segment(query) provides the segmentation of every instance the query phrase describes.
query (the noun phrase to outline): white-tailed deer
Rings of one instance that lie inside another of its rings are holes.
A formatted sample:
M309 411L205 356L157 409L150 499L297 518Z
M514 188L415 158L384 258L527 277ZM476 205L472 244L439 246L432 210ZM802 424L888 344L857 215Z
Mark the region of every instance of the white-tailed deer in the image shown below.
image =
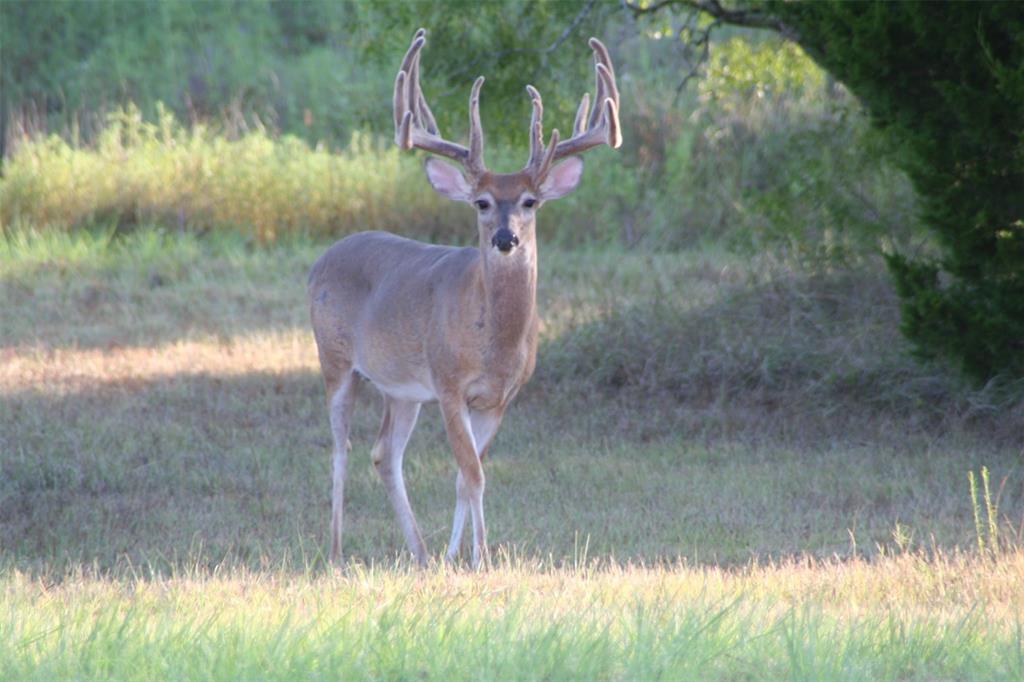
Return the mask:
M334 440L331 533L331 561L340 561L349 429L359 374L373 383L384 395L384 419L371 453L409 547L419 564L427 564L428 554L409 503L402 473L403 454L423 402L439 400L449 441L458 467L454 520L447 556L453 560L459 551L467 513L472 517L472 564L477 567L487 556L483 505L484 477L481 462L511 400L534 371L538 332L535 215L544 201L564 196L578 185L584 165L578 153L602 144L619 147L618 95L611 58L601 41L590 39L596 62L597 88L594 111L589 112L589 95L584 95L577 113L572 138L561 142L555 129L547 146L542 143L542 98L532 86L526 86L533 105L529 162L519 173L491 174L485 167L478 100L484 77L475 80L470 99L470 139L468 148L442 138L419 85L420 54L426 40L423 28L416 33L396 78L393 98L396 142L403 149L417 148L460 162L465 171L430 157L424 165L429 182L443 196L473 205L477 212L479 247L465 248L428 245L380 231L353 234L330 247L313 266L308 283L311 317L326 389L330 423Z

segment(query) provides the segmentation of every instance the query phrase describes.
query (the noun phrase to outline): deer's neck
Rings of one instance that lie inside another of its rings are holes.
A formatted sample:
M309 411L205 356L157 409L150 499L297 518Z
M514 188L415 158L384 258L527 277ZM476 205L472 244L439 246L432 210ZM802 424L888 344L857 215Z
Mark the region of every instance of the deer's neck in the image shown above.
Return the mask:
M483 320L488 340L485 360L488 372L500 376L505 376L513 373L522 367L525 357L532 351L531 346L535 341L537 266L536 250L533 244L523 244L515 255L508 256L484 252L482 260L484 291L484 311Z

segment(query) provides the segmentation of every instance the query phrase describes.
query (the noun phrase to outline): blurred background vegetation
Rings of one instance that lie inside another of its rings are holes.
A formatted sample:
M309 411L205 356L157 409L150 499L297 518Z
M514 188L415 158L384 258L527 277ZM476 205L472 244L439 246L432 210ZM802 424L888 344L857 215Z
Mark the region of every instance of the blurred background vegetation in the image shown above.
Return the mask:
M486 74L483 113L490 167L510 171L525 161L529 108L523 85L533 83L544 95L547 126L568 129L575 104L594 79L586 37L599 35L613 52L622 94L623 150L599 149L589 155L585 182L577 193L546 208L540 226L543 241L573 248L678 251L710 243L741 255L770 254L811 273L880 266L883 254L906 253L938 258L943 243L922 225L919 197L891 137L880 133L858 98L779 32L719 24L682 3L642 15L613 0L401 2L179 2L98 0L94 2L1 2L3 160L0 184L0 227L3 231L100 229L121 233L143 224L188 231L233 230L264 244L292 235L326 240L371 227L460 244L475 240L471 212L435 197L421 177L417 155L399 153L391 142L391 89L398 62L414 30L422 25L431 30L423 62L425 91L447 136L464 140L469 86L477 75Z
M593 84L587 36L600 34L612 47L624 95L623 118L627 143L620 154L602 149L588 158L587 181L576 196L547 208L542 225L546 240L565 244L677 250L704 241L722 241L741 252L776 248L815 264L833 264L866 257L887 242L914 239L913 194L904 178L886 163L857 103L795 46L763 32L733 31L712 43L707 68L680 88L687 47L675 34L676 16L637 22L614 2L463 3L463 10L433 3L342 3L313 1L250 3L77 2L3 3L4 150L1 214L5 230L24 222L61 229L147 223L201 230L231 227L266 242L292 232L326 238L372 227L465 243L474 238L469 213L440 200L418 178L418 161L391 145L390 90L398 62L416 26L430 27L430 43L424 58L424 85L447 135L465 137L468 88L475 75L487 74L483 113L492 168L511 170L524 162L529 105L522 86L533 82L545 97L547 126L568 128L578 97Z

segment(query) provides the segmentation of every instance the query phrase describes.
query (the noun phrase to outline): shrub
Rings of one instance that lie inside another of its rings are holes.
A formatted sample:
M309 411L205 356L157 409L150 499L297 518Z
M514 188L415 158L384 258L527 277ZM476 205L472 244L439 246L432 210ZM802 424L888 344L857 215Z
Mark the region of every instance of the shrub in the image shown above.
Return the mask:
M362 133L353 134L348 147L335 151L322 144L314 147L294 136L275 137L260 128L233 139L201 125L185 128L166 108L158 107L157 121L147 121L137 107L127 107L111 114L94 147L70 144L55 134L40 140L24 140L8 161L0 185L0 226L28 224L68 230L97 224L127 230L138 224L155 224L174 229L203 231L228 228L265 243L287 234L333 239L365 229L379 229L416 237L462 244L474 243L477 235L472 210L434 194L423 176L420 154L403 153L390 141ZM570 245L613 244L619 239L620 224L639 204L638 180L615 151L604 149L589 154L585 183L577 193L546 208L540 220L541 240ZM519 167L526 158L525 150L496 147L488 153L489 165L498 170Z
M771 10L796 29L802 43L865 103L875 123L886 132L899 162L917 189L923 219L941 250L938 258L895 252L888 260L902 301L903 329L921 356L944 358L981 382L1001 373L1024 378L1024 117L1024 14L1015 3L818 3L771 3Z
M56 136L23 144L7 164L0 190L0 218L6 226L21 222L72 227L104 222L124 228L140 223L156 223L184 229L204 230L229 227L265 243L287 233L320 237L339 236L366 228L431 235L453 231L469 222L465 213L436 196L422 180L416 159L357 133L346 149L334 152L321 145L314 148L291 135L276 139L259 129L232 141L200 125L186 131L165 108L155 123L145 121L138 109L131 107L113 113L94 150L72 146Z
M846 420L863 425L910 417L929 430L975 423L989 439L1017 443L1024 424L1024 382L994 383L972 392L957 374L942 367L912 361L909 343L899 335L897 297L879 264L858 270L810 275L795 273L771 259L762 259L752 272L730 282L718 282L715 296L706 299L694 294L697 282L689 281L690 297L660 294L617 305L543 340L536 384L549 391L562 384L575 394L602 395L672 414L686 414L696 420L727 414L786 414L803 427Z
M706 191L694 194L705 202L692 205L692 212L718 229L734 248L747 253L782 249L809 266L829 266L858 259L867 253L877 253L882 245L907 242L917 231L914 194L905 176L886 161L878 138L871 131L857 101L827 76L799 47L774 38L757 42L734 38L712 45L706 77L699 82L701 135L695 142L694 181Z

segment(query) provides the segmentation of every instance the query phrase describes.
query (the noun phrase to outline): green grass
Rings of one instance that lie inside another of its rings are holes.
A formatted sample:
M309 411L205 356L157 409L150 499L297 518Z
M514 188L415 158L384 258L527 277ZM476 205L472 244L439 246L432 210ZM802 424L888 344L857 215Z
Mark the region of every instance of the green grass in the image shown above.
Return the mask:
M372 388L366 386L357 410L346 504L346 570L335 574L322 562L328 507L330 438L304 299L305 273L324 245L290 238L268 250L225 232L203 237L141 229L126 235L18 231L0 243L0 297L5 302L0 353L0 673L3 679L359 678L494 679L1020 679L1024 634L1024 478L1021 468L1024 403L992 389L971 393L937 370L912 363L896 330L895 299L872 268L808 276L769 256L746 261L713 249L663 255L541 249L542 344L538 374L509 412L487 463L487 515L497 566L483 576L446 568L412 571L368 453L380 413ZM426 408L406 455L408 489L430 549L441 552L454 504L454 467L435 406ZM988 470L992 495L985 497L986 539L998 536L998 549L979 554L968 472Z
M729 572L718 569L621 567L588 563L562 569L530 563L504 562L486 574L354 568L344 575L317 575L282 570L189 572L168 579L111 581L76 574L57 586L16 574L7 576L0 597L0 675L7 679L362 679L607 680L788 679L837 680L1018 679L1023 672L1020 576L1024 559L1019 553L996 564L958 556L927 561L910 555L874 564L859 562L794 563Z

